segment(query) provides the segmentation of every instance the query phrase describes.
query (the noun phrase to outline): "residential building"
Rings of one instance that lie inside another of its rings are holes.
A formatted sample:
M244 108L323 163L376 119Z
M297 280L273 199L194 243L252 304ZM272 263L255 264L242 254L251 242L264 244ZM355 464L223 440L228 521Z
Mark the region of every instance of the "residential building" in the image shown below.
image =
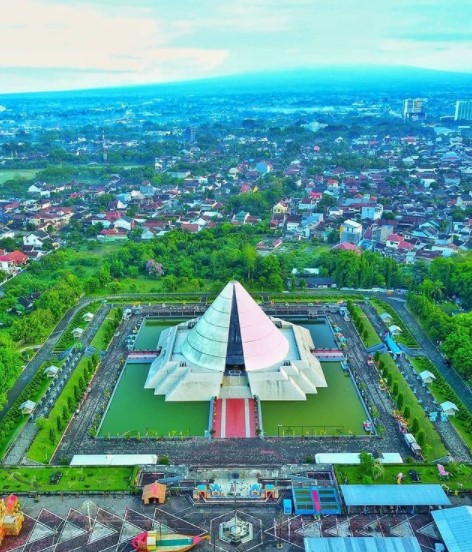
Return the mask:
M369 204L367 205L363 205L361 209L361 219L377 220L381 218L383 211L383 204Z
M347 219L341 224L340 229L340 243L351 243L357 245L361 241L362 235L362 226L361 224L349 219Z

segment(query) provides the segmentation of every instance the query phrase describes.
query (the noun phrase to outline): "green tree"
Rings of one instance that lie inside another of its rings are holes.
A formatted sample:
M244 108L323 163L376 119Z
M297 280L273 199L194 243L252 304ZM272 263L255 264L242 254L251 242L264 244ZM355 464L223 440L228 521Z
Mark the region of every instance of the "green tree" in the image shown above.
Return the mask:
M403 412L403 415L405 419L409 419L411 414L410 406L406 405Z
M404 403L404 397L402 393L399 393L396 400L398 409L401 411L402 408Z
M412 422L411 428L411 432L415 435L416 435L419 429L419 422L417 418L414 418Z
M61 433L62 433L63 429L63 422L61 418L61 417L58 416L56 419L56 427L58 432Z
M375 461L373 455L366 451L362 451L359 455L360 465L361 472L365 475L372 477L374 465Z
M47 420L43 417L40 417L35 420L35 423L40 430L44 429L45 428L47 424Z
M49 440L52 445L55 445L56 441L56 433L54 429L55 428L50 428L49 433Z
M425 433L423 430L419 430L416 439L419 446L422 448L425 446Z

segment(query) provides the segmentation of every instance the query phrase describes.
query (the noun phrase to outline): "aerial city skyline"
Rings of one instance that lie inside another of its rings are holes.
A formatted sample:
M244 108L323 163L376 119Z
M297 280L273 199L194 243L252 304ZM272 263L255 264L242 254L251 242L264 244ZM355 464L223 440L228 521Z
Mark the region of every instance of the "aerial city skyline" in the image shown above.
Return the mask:
M66 3L55 0L19 0L3 9L0 30L0 93L89 88L178 81L245 73L282 71L297 68L377 66L405 66L457 72L471 72L472 47L469 32L472 22L472 9L469 2L458 0L446 3L439 0L423 0L413 4L405 0L374 3L370 0L347 2L343 0L263 0L232 3L203 0L197 3L186 0L177 3L121 0L76 0Z
M219 0L4 0L0 22L0 552L236 552L395 552L472 552L472 78L472 0Z

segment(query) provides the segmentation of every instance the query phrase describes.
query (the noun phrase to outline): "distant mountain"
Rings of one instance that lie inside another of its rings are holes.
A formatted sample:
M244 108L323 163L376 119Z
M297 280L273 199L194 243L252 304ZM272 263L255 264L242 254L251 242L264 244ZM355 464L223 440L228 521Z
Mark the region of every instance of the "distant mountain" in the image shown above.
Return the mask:
M421 96L439 90L445 92L449 90L471 94L472 88L472 73L458 73L411 67L389 66L371 66L343 67L337 66L320 68L302 68L269 72L249 73L196 80L96 89L56 92L31 93L26 96L46 96L52 93L60 97L73 96L115 97L169 95L190 94L201 95L247 93L257 94L297 92L301 93L308 92L352 92L357 90L364 93L368 91L384 94L393 93L401 93Z
M275 72L245 74L181 83L174 83L175 87L184 85L187 89L229 89L233 91L258 91L263 92L284 90L296 90L303 91L308 90L351 89L378 89L383 91L394 90L406 90L410 89L418 95L418 89L424 89L442 87L457 87L472 88L472 73L457 73L410 67L362 66L358 67L329 67L314 69L297 69Z

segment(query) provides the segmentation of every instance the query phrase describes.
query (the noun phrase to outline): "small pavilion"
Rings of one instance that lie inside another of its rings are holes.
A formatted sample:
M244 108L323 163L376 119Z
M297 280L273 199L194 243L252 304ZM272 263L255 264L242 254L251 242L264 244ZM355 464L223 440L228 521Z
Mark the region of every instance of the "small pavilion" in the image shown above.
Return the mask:
M143 487L142 499L144 504L147 505L153 502L160 504L164 504L166 499L166 492L167 486L156 481Z

